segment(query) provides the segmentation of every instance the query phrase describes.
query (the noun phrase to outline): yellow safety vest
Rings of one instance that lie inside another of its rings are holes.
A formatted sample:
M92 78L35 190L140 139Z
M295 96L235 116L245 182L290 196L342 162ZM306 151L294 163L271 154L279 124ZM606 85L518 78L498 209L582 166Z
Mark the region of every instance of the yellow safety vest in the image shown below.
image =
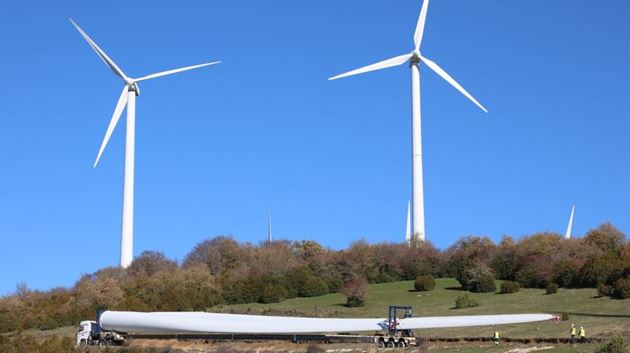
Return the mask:
M576 330L573 326L573 328L571 328L570 334L574 336L576 335Z
M586 336L585 331L584 329L581 329L579 333L580 338L581 337L585 337Z
M500 337L499 332L494 332L494 339L499 339Z

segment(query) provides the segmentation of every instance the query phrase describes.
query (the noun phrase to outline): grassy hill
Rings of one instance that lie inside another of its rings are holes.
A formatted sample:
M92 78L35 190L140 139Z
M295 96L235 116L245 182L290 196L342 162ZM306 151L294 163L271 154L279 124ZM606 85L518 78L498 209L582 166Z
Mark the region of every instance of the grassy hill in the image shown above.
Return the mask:
M223 309L253 313L285 313L295 312L301 315L348 317L386 317L388 304L409 305L414 306L414 316L439 316L526 313L569 313L570 320L556 324L552 322L497 326L503 337L566 337L571 323L585 327L588 336L609 337L621 334L630 338L630 303L626 300L617 300L606 297L597 297L596 289L567 289L561 288L557 294L546 295L544 289L522 289L516 294L469 293L470 296L478 300L481 305L475 308L461 309L453 309L456 296L463 293L459 288L459 283L453 279L438 279L435 290L428 292L413 292L413 281L407 281L370 285L369 297L364 308L345 308L345 297L339 293L310 298L297 298L274 304L247 304L227 306ZM420 335L447 337L478 336L489 336L496 329L492 327L476 327L472 328L423 330Z

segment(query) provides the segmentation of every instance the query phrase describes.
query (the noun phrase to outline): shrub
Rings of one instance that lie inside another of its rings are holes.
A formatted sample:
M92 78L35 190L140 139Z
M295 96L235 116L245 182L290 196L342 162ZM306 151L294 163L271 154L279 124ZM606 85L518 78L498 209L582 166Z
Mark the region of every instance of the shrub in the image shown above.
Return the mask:
M554 283L551 283L547 285L546 290L546 294L551 295L549 294L554 294L558 292L558 285Z
M496 291L496 287L495 280L494 276L490 273L485 273L476 278L473 282L471 282L468 289L472 292L487 293Z
M287 297L287 290L283 287L279 285L275 285L271 284L266 286L263 291L261 298L261 303L278 303L285 300Z
M495 280L494 276L489 268L482 264L473 264L468 268L463 270L458 276L457 280L459 281L463 288L472 292L492 292L496 290Z
M414 284L414 289L417 291L430 291L434 289L435 287L435 281L432 275L424 275L424 276L420 276L415 279Z
M325 279L326 283L328 287L329 293L336 293L340 292L343 288L344 284L343 280L339 277L336 277L332 276Z
M512 281L503 281L500 287L500 293L505 294L510 294L518 292L520 289L520 285L518 282Z
M329 289L325 281L318 277L312 276L302 285L297 294L301 297L312 297L324 295L329 293Z
M344 287L343 292L347 298L347 307L361 307L365 305L365 301L368 295L368 287L367 282L364 278L356 277L347 282Z
M459 295L456 299L455 304L455 308L457 309L475 307L479 306L479 304L474 298L470 298L467 293L466 293Z
M602 297L605 296L612 296L614 291L614 287L612 286L601 283L600 283L597 288L598 296Z
M616 281L614 287L613 296L619 299L626 299L630 298L630 278L621 278Z
M561 316L561 321L568 321L570 318L569 314L567 313L562 313Z
M613 338L610 342L606 343L596 350L596 353L627 353L623 338L619 336Z

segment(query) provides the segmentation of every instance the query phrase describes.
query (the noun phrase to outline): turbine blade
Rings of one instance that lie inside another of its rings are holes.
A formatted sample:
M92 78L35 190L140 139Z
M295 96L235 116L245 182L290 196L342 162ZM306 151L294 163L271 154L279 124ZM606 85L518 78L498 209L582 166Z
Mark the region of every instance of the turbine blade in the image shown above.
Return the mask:
M345 77L364 73L391 67L400 65L404 63L410 59L412 55L410 54L405 54L392 58L373 64L360 68L350 71L330 78L327 80L333 80Z
M446 72L437 64L424 56L420 56L421 60L430 68L459 91L461 93L469 99L479 107L485 112L488 113L487 109L483 106L458 83Z
M566 232L565 233L565 239L570 239L572 231L574 214L575 209L575 205L573 205L571 212L569 221Z
M70 21L92 48L113 72L124 80L128 79L127 78L123 71L118 67L112 59L108 57L106 53L81 29L71 18Z
M419 50L423 37L427 14L428 10L429 0L424 0L421 9L416 28L414 35L414 42L416 51Z
M164 71L144 76L140 78L134 79L135 82L143 81L159 77L173 74L194 69L211 65L213 65L221 63L221 61L215 61L217 62L213 62L196 65L180 68Z
M104 138L98 153L97 157L93 166L95 169L105 148L121 116L127 102L128 94L128 90L129 86L125 85L116 106L108 127Z

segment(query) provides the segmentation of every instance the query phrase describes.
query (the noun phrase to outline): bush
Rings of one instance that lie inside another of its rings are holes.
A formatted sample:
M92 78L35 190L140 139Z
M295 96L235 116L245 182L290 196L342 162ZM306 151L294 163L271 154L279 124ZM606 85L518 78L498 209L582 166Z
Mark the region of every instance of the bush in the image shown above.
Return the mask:
M344 287L343 292L347 298L347 307L361 307L365 305L365 301L368 295L368 287L367 282L364 278L356 277L349 281Z
M512 281L503 281L500 287L500 293L505 294L510 294L518 292L520 289L520 285L518 282Z
M415 279L414 284L414 289L417 291L430 291L434 289L435 287L435 281L432 275L424 275L424 276L420 276Z
M458 280L463 288L472 292L494 292L496 289L495 280L494 276L489 268L482 264L475 264L464 270L458 275L457 281Z
M279 285L275 285L271 284L266 286L263 291L261 298L261 303L278 303L285 300L287 297L287 290L283 287Z
M329 289L325 281L319 277L311 276L302 286L298 292L299 297L312 297L324 295L329 293Z
M607 296L612 296L614 291L614 287L612 286L601 283L598 286L597 290L598 296L602 297Z
M568 321L570 318L569 314L567 313L562 313L561 316L561 321Z
M457 309L475 307L479 306L479 304L474 298L470 298L467 293L465 293L458 296L455 302L455 308Z
M609 342L603 345L598 349L597 348L596 353L627 353L624 342L623 338L619 336L618 336L616 337L615 337Z
M558 285L554 283L551 283L547 285L546 290L546 294L551 295L549 294L554 294L558 292Z
M621 278L616 281L614 287L613 295L615 298L622 299L626 299L630 298L630 278Z
M474 281L469 284L469 289L471 292L486 293L492 292L496 291L496 287L495 280L494 276L490 273L486 273L479 276Z
M332 277L332 276L325 279L326 283L328 287L329 293L336 293L340 292L343 288L344 284L343 280L339 277Z

